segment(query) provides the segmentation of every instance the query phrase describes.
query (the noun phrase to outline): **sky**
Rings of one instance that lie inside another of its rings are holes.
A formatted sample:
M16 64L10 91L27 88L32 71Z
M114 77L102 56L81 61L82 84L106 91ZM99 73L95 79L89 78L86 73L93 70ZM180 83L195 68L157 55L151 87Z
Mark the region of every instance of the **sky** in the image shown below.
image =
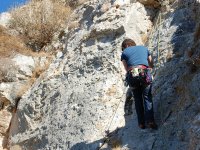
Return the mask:
M29 0L0 0L0 13L4 12L9 11L10 8L14 6L18 6L23 4L27 1Z

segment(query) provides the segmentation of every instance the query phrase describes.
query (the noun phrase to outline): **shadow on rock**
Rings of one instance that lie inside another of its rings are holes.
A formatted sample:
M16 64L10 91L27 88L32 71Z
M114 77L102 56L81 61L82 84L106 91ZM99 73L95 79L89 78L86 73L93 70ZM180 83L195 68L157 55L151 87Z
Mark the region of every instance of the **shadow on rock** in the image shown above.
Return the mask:
M120 128L115 129L114 131L110 132L108 131L104 133L108 135L103 138L98 140L91 143L83 142L78 143L69 149L72 150L111 150L115 148L125 148L137 150L145 149L150 150L153 146L156 139L155 133L153 130L149 129L141 130L138 126L137 121L137 117L134 108L135 110L134 105L132 108L133 101L134 101L131 94L131 90L129 89L128 89L126 94L126 98L124 106L124 110L125 112L124 116L125 122L125 126ZM144 143L145 142L146 143L144 146ZM144 141L144 142L142 142L140 141Z

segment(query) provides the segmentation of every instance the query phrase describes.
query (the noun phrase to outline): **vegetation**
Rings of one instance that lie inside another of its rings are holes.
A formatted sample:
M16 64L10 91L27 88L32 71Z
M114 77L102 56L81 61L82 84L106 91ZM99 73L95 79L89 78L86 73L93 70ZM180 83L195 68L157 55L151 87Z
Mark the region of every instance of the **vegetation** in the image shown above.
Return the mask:
M17 7L11 10L12 19L11 19L9 27L12 30L9 30L0 25L0 63L2 64L0 67L0 82L12 82L13 78L16 74L17 68L14 64L10 59L13 56L18 53L31 56L47 56L49 59L51 54L43 53L44 52L36 53L31 50L40 51L43 47L50 43L51 43L52 39L56 32L60 32L66 26L66 22L71 13L71 9L73 9L78 6L78 5L88 0L30 0L26 5ZM42 68L38 65L35 69L33 73L33 77L31 79L37 78L47 67ZM30 83L26 86L32 85L32 79Z
M0 58L4 57L8 57L12 55L16 52L18 52L24 54L30 53L30 50L24 45L22 40L19 38L8 33L4 27L0 26Z
M33 49L33 50L38 51L43 47L49 43L50 43L55 33L61 29L65 25L67 18L70 14L71 10L69 6L67 6L63 5L62 1L50 0L33 0L28 3L28 4L23 6L19 8L15 8L11 11L12 19L10 23L10 28L13 29L17 30L19 34L20 34L24 42Z

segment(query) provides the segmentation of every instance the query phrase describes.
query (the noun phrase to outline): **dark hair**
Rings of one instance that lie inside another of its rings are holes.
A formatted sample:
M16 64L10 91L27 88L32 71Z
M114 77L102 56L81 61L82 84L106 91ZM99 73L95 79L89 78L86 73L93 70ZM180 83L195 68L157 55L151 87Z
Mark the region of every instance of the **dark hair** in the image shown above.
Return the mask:
M121 48L122 46L122 52L128 45L128 47L131 46L135 46L137 44L131 39L125 39L122 43Z

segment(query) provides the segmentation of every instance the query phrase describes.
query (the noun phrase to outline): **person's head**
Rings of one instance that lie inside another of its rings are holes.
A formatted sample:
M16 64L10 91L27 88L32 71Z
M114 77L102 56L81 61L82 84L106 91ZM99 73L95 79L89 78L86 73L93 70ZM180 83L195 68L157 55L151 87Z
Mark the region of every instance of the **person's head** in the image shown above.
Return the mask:
M131 39L125 39L122 43L121 48L122 46L122 51L126 48L132 46L136 46L136 43Z

